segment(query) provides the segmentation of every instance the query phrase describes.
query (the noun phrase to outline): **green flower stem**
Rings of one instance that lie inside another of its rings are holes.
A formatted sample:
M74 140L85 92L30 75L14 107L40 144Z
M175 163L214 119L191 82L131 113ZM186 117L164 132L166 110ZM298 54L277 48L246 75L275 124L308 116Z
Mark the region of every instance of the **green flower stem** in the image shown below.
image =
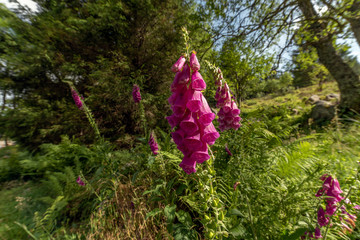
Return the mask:
M90 109L89 109L85 103L85 101L81 100L83 105L82 104L82 108L85 114L88 119L89 122L95 133L96 139L98 140L102 140L100 132L92 114ZM79 96L79 93L76 88L72 82L67 80L63 80L63 82L68 84L72 90L73 88L77 93Z
M142 101L140 101L139 104L140 117L143 127L145 139L147 136L147 127L145 115L145 111L144 107L142 103Z

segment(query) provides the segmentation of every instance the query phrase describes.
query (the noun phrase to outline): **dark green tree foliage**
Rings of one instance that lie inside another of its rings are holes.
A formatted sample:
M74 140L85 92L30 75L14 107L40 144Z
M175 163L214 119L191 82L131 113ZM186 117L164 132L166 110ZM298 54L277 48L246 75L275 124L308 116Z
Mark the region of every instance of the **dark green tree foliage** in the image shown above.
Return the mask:
M131 98L132 85L136 83L140 85L141 91L146 100L144 102L150 125L165 125L164 114L167 110L163 103L167 97L168 87L173 77L169 69L172 64L181 53L182 41L180 27L186 25L203 48L207 48L207 44L201 44L201 40L209 37L205 34L201 34L195 30L199 27L192 3L174 0L158 1L133 0L129 1L47 1L37 0L40 10L37 14L20 18L1 6L2 23L0 39L5 39L0 48L2 64L1 74L14 82L13 92L18 99L16 106L3 113L1 124L4 133L25 145L35 147L42 142L58 142L62 134L74 135L88 142L92 142L93 134L84 114L73 104L68 85L61 81L68 80L73 82L93 112L101 133L114 142L126 133L133 134L141 131L137 109Z
M337 4L334 11L326 11L323 13L316 11L314 2L307 0L292 0L278 1L274 0L258 1L224 1L212 0L206 2L205 6L208 11L216 14L218 21L212 25L213 32L216 37L235 37L241 39L246 37L254 47L264 51L272 46L279 46L280 35L286 38L278 54L279 59L286 48L292 45L296 37L301 37L305 43L315 48L319 57L319 61L325 66L337 83L341 94L341 98L339 108L344 112L360 110L360 80L358 76L344 59L340 56L339 52L334 43L337 37L342 36L350 32L357 36L359 31L358 21L359 1L340 1L345 4ZM322 0L315 3L317 8L333 4L333 1ZM344 11L338 11L340 7L345 7ZM224 24L216 24L221 21ZM355 25L352 20L357 21Z
M300 47L299 50L295 50L292 55L294 66L292 73L294 77L293 85L296 87L304 87L316 84L320 84L329 80L331 80L331 76L327 69L320 63L318 61L318 57L315 49L310 47L306 49Z
M250 97L256 97L256 94L261 90L258 88L259 84L271 75L271 68L273 64L273 60L272 56L261 55L252 49L250 45L245 41L238 41L235 39L227 39L223 45L219 55L219 65L223 73L225 78L230 85L238 102Z

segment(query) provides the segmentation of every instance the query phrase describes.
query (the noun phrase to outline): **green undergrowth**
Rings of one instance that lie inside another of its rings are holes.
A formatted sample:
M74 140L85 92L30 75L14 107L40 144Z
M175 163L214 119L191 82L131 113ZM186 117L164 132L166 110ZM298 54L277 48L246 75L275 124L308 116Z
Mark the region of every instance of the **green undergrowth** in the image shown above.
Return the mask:
M0 239L218 239L297 239L306 231L312 231L316 228L319 200L314 195L323 183L318 178L324 174L330 174L338 179L345 195L352 188L349 198L355 205L360 203L359 179L354 178L359 168L360 148L358 141L360 137L360 122L355 119L336 119L328 125L317 127L307 124L307 114L290 115L289 102L271 106L265 105L263 98L250 110L244 106L242 126L238 131L225 131L211 148L212 159L202 164L198 164L196 173L188 175L178 166L183 157L171 140L170 133L158 128L154 130L161 152L155 156L151 153L146 138L138 137L132 149L116 150L110 144L103 141L91 146L86 146L65 137L59 145L46 144L41 147L41 151L35 154L13 147L0 150L2 179L0 195ZM352 233L344 234L342 226L335 224L328 232L327 239L358 239L359 231L356 226ZM324 86L323 92L331 92L331 82ZM79 186L75 180L80 176L86 186ZM266 100L273 103L286 95ZM301 102L299 93L293 106ZM231 157L225 150L226 145L231 152ZM355 210L349 209L352 214L357 214Z

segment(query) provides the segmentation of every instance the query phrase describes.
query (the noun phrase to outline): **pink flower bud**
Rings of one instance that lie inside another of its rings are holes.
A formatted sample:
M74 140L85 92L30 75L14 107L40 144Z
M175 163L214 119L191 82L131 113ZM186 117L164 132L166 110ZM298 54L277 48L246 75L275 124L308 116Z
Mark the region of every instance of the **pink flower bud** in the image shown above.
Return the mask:
M138 85L134 84L132 93L134 102L137 103L141 101L141 98L140 89Z
M85 184L82 180L80 176L79 176L76 181L80 186L85 186Z
M79 109L82 109L83 104L77 92L75 91L77 90L71 89L72 96L74 101L76 105Z
M156 155L158 154L158 145L152 134L151 133L149 140L149 142L148 142L150 146L151 150L155 156Z
M181 56L177 61L172 67L171 69L173 72L177 72L181 71L181 70L183 67L185 63L186 59L185 60L184 56Z
M194 51L193 51L190 57L190 65L192 70L194 71L198 71L200 69L200 65L196 56L196 52Z

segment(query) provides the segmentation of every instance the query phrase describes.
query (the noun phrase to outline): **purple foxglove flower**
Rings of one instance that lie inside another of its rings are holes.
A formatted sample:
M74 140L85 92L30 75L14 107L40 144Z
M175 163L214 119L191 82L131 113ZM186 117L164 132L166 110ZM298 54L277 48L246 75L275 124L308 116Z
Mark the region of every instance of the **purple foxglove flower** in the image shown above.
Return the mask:
M190 156L192 153L193 152L189 150L185 145L185 144L182 143L182 144L177 145L177 148L185 155L183 156L189 157L190 157Z
M74 101L76 105L79 109L82 109L83 104L77 92L75 91L77 90L71 89L72 96Z
M203 144L201 141L200 133L197 133L191 136L187 136L183 141L183 143L189 150L193 151L197 151L202 149L200 148L204 145Z
M158 145L155 139L154 140L153 134L151 134L149 140L149 142L148 142L150 146L150 148L153 154L156 155L158 154L158 149L159 151Z
M315 195L317 197L321 197L324 193L324 189L322 188L321 187Z
M239 123L232 123L231 129L232 127L235 131L236 130L242 125Z
M202 104L200 108L198 113L199 115L199 123L203 125L203 126L207 126L208 125L214 120L216 116L211 110L204 96L202 96Z
M181 120L182 119L174 115L172 115L165 118L167 119L169 124L171 127L172 128L176 127L180 122Z
M237 116L240 114L240 109L238 109L237 105L233 100L232 103L232 108L231 112L232 116L236 117Z
M141 101L141 98L140 89L138 85L134 84L132 92L134 102L137 103Z
M181 129L180 128L175 131L176 132L171 133L173 140L176 143L174 144L181 145L185 136L185 132Z
M233 117L232 116L228 116L224 118L224 122L228 125L231 125L233 121Z
M179 78L179 84L185 84L189 82L190 78L190 69L188 65L189 64L185 64L183 69L182 72L182 73Z
M317 227L315 230L315 239L318 239L322 238L321 232L319 228Z
M196 161L193 159L188 157L184 157L182 161L179 165L187 174L195 173L196 171Z
M241 117L237 116L235 118L234 116L233 123L239 123L241 121Z
M237 187L240 183L241 182L235 182L235 184L233 186L234 191L235 191Z
M327 191L331 186L332 184L332 177L330 176L326 178L323 184L323 187L325 191L326 193Z
M325 181L325 180L328 176L328 174L323 174L320 178L320 180Z
M171 70L176 73L177 72L181 71L181 69L182 69L184 65L186 60L184 56L181 56L172 67Z
M232 156L232 154L229 149L227 145L225 145L225 151L229 154L227 155Z
M206 144L207 143L201 143L203 144L201 148L198 149L198 151L193 152L191 156L191 159L195 160L196 162L201 164L202 163L207 160L210 159L210 155L208 153L208 148Z
M231 106L231 102L228 102L224 104L222 108L225 114L230 113L231 114L232 107Z
M355 205L353 208L357 210L360 210L360 205Z
M218 113L219 118L221 118L221 119L225 118L226 114L223 109L224 108L221 108Z
M82 180L80 176L79 175L76 181L80 186L85 186L85 184Z
M337 202L330 202L329 204L329 201L326 207L326 215L332 216L335 212L337 208L336 203Z
M215 143L216 139L220 137L220 135L216 130L213 124L211 123L203 129L202 141L206 142L207 144L212 145Z
M191 78L192 80L192 89L195 90L201 91L205 89L206 89L206 84L202 77L200 73L196 71L195 70L192 74Z
M180 123L180 128L184 130L187 134L192 134L197 131L199 130L199 128L194 118L192 113L187 113L184 118Z
M176 101L175 99L174 103L171 108L172 108L174 115L178 117L182 117L185 113L186 107L186 92L185 94L179 93L178 95L177 93Z
M189 90L191 91L188 91L186 107L192 112L196 112L199 111L200 108L202 104L201 98L202 100L202 93L199 91Z
M329 217L327 217L325 216L325 212L323 208L321 206L318 211L318 222L320 226L324 226L328 225L329 221Z
M194 51L193 51L190 57L190 65L192 70L194 71L198 71L200 69L200 65L196 56L196 52Z
M343 197L339 195L343 192L342 191L340 188L339 183L337 180L338 179L333 179L332 183L331 184L329 189L327 189L327 196L329 196L328 200L330 200L332 198L336 199L336 201L340 202L343 198Z

